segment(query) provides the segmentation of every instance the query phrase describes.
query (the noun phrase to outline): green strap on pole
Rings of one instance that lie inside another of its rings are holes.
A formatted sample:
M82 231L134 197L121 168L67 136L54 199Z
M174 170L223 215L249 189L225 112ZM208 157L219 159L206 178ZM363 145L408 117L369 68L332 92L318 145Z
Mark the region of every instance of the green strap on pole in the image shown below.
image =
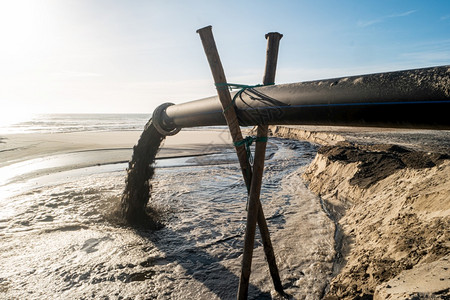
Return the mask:
M241 146L245 146L245 148L248 160L251 165L253 162L253 158L251 153L251 149L250 147L254 141L259 142L266 142L268 141L268 137L256 137L248 136L242 140L233 143L237 147ZM246 187L248 192L250 191L250 185L249 183ZM248 208L248 193L247 195L247 200L246 211ZM249 174L250 170L248 168L247 172L247 176L251 176Z
M268 137L256 137L248 136L242 140L233 143L237 147L241 146L245 146L246 151L248 160L249 160L250 164L254 161L253 160L250 147L254 141L259 142L266 142L268 141Z

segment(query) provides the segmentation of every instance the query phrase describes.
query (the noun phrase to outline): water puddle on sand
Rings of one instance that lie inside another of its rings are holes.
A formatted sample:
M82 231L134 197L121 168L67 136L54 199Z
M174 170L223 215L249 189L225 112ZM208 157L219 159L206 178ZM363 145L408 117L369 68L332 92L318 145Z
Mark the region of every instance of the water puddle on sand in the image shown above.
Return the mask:
M53 299L103 298L120 299L132 298L153 299L234 299L237 291L245 226L247 197L238 164L229 154L158 161L155 176L152 181L153 189L150 202L166 227L157 231L131 229L116 222L116 213L124 186L125 164L99 166L48 175L57 177L31 186L1 199L2 213L0 220L0 260L2 264L0 271L0 298ZM319 200L308 191L300 177L301 169L309 163L315 154L316 148L307 143L270 139L272 144L268 156L261 198L278 261L282 282L287 292L297 299L318 299L331 275L334 252L333 242L334 225L321 210ZM256 240L249 298L270 298L273 289L258 234Z

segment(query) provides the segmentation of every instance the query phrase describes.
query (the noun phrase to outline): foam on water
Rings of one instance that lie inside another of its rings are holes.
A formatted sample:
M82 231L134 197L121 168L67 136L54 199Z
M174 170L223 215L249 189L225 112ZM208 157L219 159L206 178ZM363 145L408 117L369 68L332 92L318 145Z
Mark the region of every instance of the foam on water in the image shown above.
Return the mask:
M224 153L187 160L161 160L152 181L153 191L150 203L166 227L158 231L136 230L119 225L116 213L124 186L125 164L90 167L87 172L82 169L47 175L54 176L51 181L39 176L21 184L29 186L23 192L19 190L2 200L2 209L7 204L11 213L2 215L0 219L0 260L2 264L0 271L0 298L47 299L109 298L206 299L234 299L237 291L246 218L246 191L236 158ZM278 261L281 278L287 292L296 298L318 299L330 278L334 253L333 240L334 226L321 209L319 199L310 193L300 177L301 169L312 160L316 148L307 143L271 139L261 198ZM259 237L257 235L249 298L270 297L273 290ZM41 182L33 187L32 180Z

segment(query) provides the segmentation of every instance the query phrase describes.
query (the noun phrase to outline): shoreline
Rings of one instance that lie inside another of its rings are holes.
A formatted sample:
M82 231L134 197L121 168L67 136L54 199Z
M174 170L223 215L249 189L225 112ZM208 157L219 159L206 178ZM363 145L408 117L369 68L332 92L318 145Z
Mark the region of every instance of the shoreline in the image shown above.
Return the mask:
M130 150L127 159L131 158L133 147L137 142L142 132L141 130L131 131L98 131L78 132L56 133L40 133L4 134L0 136L0 153L2 153L2 159L0 162L0 167L30 159L53 155L102 150ZM157 157L166 157L196 155L204 153L214 153L225 148L230 148L231 139L229 135L226 131L213 130L205 130L205 131L185 129L176 135L167 137ZM205 143L207 147L205 152Z
M90 132L47 133L30 133L5 135L0 136L0 191L5 197L14 195L22 191L28 186L39 186L63 180L69 174L87 174L91 172L98 172L98 167L116 171L123 171L125 180L126 169L133 153L133 148L143 131L92 131ZM176 137L169 136L164 142L162 147L157 156L157 160L163 165L167 164L167 160L173 159L180 161L186 158L203 156L220 152L231 147L227 133L213 130L205 131L198 131L182 130Z
M396 299L404 297L443 299L449 296L450 276L450 246L448 230L450 226L450 188L447 183L450 173L450 162L448 154L449 132L431 131L370 129L322 128L299 126L270 126L274 136L308 141L322 145L316 157L302 176L309 184L309 189L321 197L324 207L339 226L336 230L337 251L343 255L335 259L336 272L324 299L355 299L359 297L370 299ZM425 145L418 143L424 131L428 136Z
M2 168L7 167L14 169L17 175L24 175L19 172L29 173L35 169L43 172L50 173L101 165L126 163L131 159L134 147L143 131L124 131L94 132L44 133L29 133L4 135L0 136L1 141L0 146L1 159L0 164L0 176ZM195 131L195 135L190 130L183 130L176 136L167 137L157 156L157 159L179 158L193 156L193 157L217 153L226 148L230 148L231 140L227 133L210 130L206 131Z

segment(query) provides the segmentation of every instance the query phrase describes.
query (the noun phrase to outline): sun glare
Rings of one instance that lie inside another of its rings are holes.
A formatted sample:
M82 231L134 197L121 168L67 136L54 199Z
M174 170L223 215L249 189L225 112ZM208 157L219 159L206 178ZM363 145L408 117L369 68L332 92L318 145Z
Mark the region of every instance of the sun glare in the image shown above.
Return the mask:
M9 50L10 54L14 54L13 51L28 50L22 48L32 42L37 41L40 37L36 34L39 30L42 23L39 16L40 10L39 11L38 1L17 1L0 1L0 31L2 38L2 40L7 42L7 44L1 47Z
M37 1L16 0L12 1L0 1L0 35L2 39L2 45L0 49L0 60L4 74L16 74L22 72L38 71L42 63L42 58L53 46L49 40L49 36L54 33L51 28L51 23L53 19L50 13L51 9L47 1Z
M34 114L30 111L21 107L21 108L12 106L14 107L9 107L0 111L0 127L6 127L6 126L18 123L29 120L33 117Z
M0 1L0 35L1 39L0 56L0 80L2 87L0 91L0 103L2 107L0 111L0 127L4 127L30 119L34 112L31 101L37 102L35 97L40 96L39 91L44 88L40 83L41 78L46 78L41 66L45 66L42 59L44 53L48 52L52 45L46 40L51 22L51 2L47 1L23 0Z

